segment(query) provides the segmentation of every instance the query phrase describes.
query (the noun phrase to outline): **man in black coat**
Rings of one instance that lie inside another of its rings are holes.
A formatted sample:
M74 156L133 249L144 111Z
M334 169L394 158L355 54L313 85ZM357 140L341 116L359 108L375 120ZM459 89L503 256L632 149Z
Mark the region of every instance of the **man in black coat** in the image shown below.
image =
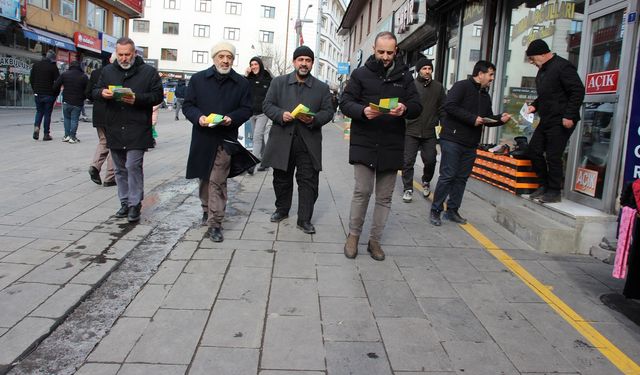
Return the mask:
M226 42L219 42L210 50L214 65L193 75L188 86L183 107L183 114L192 124L192 135L186 174L186 179L199 178L199 195L203 211L202 223L209 226L208 235L213 242L223 242L222 226L227 199L227 179L254 167L258 160L238 142L238 128L251 117L251 95L249 82L242 76L235 72L232 68L235 57L235 46ZM211 113L222 116L220 122L209 123L207 118Z
M345 257L354 258L357 254L357 246L362 229L370 197L375 189L376 194L372 225L367 250L375 260L384 260L385 254L379 243L389 214L398 170L403 168L405 127L405 119L415 119L420 115L422 108L413 79L406 65L395 59L397 51L397 40L394 34L387 32L381 32L376 36L373 48L373 54L369 57L364 66L354 70L341 98L340 107L342 113L352 119L349 152L349 163L354 165L355 186L351 206L349 224L349 233L344 248ZM398 105L385 114L369 104L378 104L382 98L398 98Z
M529 143L529 152L533 168L539 178L541 187L530 195L531 200L538 198L540 202L547 203L560 202L563 172L562 157L568 141L571 136L580 117L580 108L583 102L585 92L585 88L574 66L567 60L550 52L548 45L541 38L531 42L526 51L529 61L539 69L536 80L537 99L528 106L528 113L539 113L540 121L533 134Z
M53 50L49 50L46 55L42 60L33 64L30 74L30 83L35 97L36 111L33 134L32 136L34 140L38 140L41 125L44 118L44 132L43 141L48 141L52 140L50 133L50 127L51 117L56 97L53 89L53 85L60 75L56 63L56 55Z
M86 97L91 99L93 105L92 116L92 123L97 132L99 142L97 144L93 159L89 169L89 174L92 181L98 185L102 184L107 187L116 185L115 178L115 173L112 158L109 150L107 147L106 133L105 129L106 125L106 102L100 97L94 100L92 94L93 90L97 84L102 73L102 67L92 71L85 92ZM107 170L105 176L104 183L100 176L101 168L105 161L107 162ZM117 57L114 52L107 63L113 63Z
M134 42L130 38L122 37L116 43L116 62L104 67L93 93L94 101L100 97L106 101L106 131L107 145L110 149L115 167L115 175L121 207L114 216L121 218L127 217L129 222L139 222L141 211L141 203L144 194L143 163L144 151L153 147L152 126L152 107L163 102L163 86L157 71L153 66L144 63L143 59L136 55Z
M186 82L184 79L180 79L177 83L175 90L175 120L178 121L179 119L179 114L181 110L184 100L186 93Z
M79 61L71 61L69 69L60 75L53 85L54 93L57 96L63 86L63 108L64 130L64 137L61 141L73 144L80 142L76 135L80 116L85 99L85 92L88 81L88 79L82 69Z
M466 220L458 212L462 202L467 180L471 173L476 155L476 149L481 137L484 126L499 126L507 122L511 117L506 113L494 117L490 97L487 90L495 77L495 65L487 61L480 60L474 66L472 77L456 82L449 91L443 106L445 114L440 135L441 157L439 177L435 191L430 213L430 222L436 226L441 226L440 216L444 208L444 203L447 199L447 210L444 217L456 223L465 224Z
M322 127L332 119L334 113L331 104L331 99L328 86L311 75L314 59L314 52L308 46L299 46L293 53L294 72L275 78L272 82L266 96L263 106L264 113L273 121L269 141L266 146L262 166L274 168L273 177L273 184L276 196L276 211L271 215L270 222L279 222L287 217L292 203L294 171L298 187L298 210L297 227L307 234L315 234L315 228L311 223L315 203L318 196L319 173L322 169ZM306 106L313 115L293 115L295 108L301 104Z
M246 79L251 83L252 105L252 110L253 114L251 118L251 122L253 126L253 154L259 158L263 157L263 149L267 142L272 124L271 120L263 113L262 107L268 90L272 80L272 76L264 67L262 60L258 57L253 57L250 61L250 65L247 71ZM266 168L261 165L257 171L264 171ZM249 170L249 174L253 174L253 170Z
M445 115L441 107L446 97L442 84L432 79L433 67L432 59L422 58L416 62L415 69L418 74L414 81L423 109L419 117L415 119L407 121L406 128L404 158L404 166L402 172L402 179L404 187L403 201L407 203L412 201L413 193L414 164L419 150L423 164L423 168L421 180L424 198L428 198L431 192L430 183L435 171L437 153L436 148L436 127Z

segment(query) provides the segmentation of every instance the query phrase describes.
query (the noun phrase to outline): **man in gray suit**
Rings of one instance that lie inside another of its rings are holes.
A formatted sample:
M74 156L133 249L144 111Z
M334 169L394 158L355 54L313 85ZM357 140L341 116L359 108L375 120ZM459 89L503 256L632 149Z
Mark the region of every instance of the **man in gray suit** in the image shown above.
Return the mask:
M273 177L273 184L276 196L276 210L271 217L271 222L278 222L288 217L292 199L294 170L298 188L299 197L297 227L307 234L315 234L315 228L310 222L318 195L319 172L322 168L321 158L322 136L321 127L330 121L334 114L328 85L318 80L310 74L314 60L314 53L309 47L301 46L294 51L293 58L294 72L276 78L272 81L263 105L263 111L273 122L268 142L265 149L261 166L274 168ZM310 114L291 114L300 103L309 109Z

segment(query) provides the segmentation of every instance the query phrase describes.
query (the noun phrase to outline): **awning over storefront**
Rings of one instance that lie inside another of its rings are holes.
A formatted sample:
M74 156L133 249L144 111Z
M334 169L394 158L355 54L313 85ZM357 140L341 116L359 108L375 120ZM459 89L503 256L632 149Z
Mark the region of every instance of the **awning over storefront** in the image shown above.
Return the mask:
M23 30L24 37L32 40L47 44L61 48L71 51L77 51L73 41L69 38L59 35L43 30L23 25L20 25Z

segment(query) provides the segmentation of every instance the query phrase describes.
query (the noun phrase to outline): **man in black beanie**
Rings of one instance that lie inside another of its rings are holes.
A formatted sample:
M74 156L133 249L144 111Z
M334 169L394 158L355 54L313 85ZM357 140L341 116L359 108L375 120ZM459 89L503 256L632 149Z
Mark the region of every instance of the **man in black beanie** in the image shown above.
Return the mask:
M539 69L536 79L536 88L538 96L528 107L528 113L538 113L540 121L533 134L529 143L529 152L533 168L539 178L540 187L530 195L530 199L537 199L541 202L548 203L560 202L563 173L562 157L568 141L580 118L580 108L583 102L585 90L583 83L577 73L576 67L567 60L550 52L549 46L541 38L531 42L526 51L529 61Z
M423 109L419 117L406 122L406 127L404 153L404 165L402 171L402 179L404 188L403 200L406 204L412 201L413 189L414 166L418 150L423 162L423 171L421 179L423 190L423 195L426 199L431 193L430 182L434 174L436 163L436 136L435 129L444 115L441 107L445 98L445 92L441 83L433 79L433 61L423 57L416 62L415 69L417 76L414 81Z
M267 145L266 144L261 167L273 167L273 182L276 198L276 210L271 216L270 222L279 222L288 217L292 201L294 171L298 187L298 208L297 227L307 234L315 234L315 228L310 222L318 195L319 172L322 168L322 135L321 128L333 118L334 112L328 85L320 81L311 75L314 59L314 52L306 46L300 46L294 51L293 60L294 72L273 79L266 95L263 105L263 111L273 122ZM308 110L298 114L296 108L301 104Z

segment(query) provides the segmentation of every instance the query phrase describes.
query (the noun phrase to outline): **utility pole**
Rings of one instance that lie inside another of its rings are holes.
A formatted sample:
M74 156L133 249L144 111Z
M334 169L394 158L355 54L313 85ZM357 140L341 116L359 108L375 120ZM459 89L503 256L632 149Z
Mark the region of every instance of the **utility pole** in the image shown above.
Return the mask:
M296 43L296 47L298 47L304 43L302 32L302 23L312 23L314 20L306 19L308 11L313 5L309 4L306 9L304 16L304 18L300 19L301 9L301 0L298 0L298 5L297 18L294 27L296 31L297 39Z

